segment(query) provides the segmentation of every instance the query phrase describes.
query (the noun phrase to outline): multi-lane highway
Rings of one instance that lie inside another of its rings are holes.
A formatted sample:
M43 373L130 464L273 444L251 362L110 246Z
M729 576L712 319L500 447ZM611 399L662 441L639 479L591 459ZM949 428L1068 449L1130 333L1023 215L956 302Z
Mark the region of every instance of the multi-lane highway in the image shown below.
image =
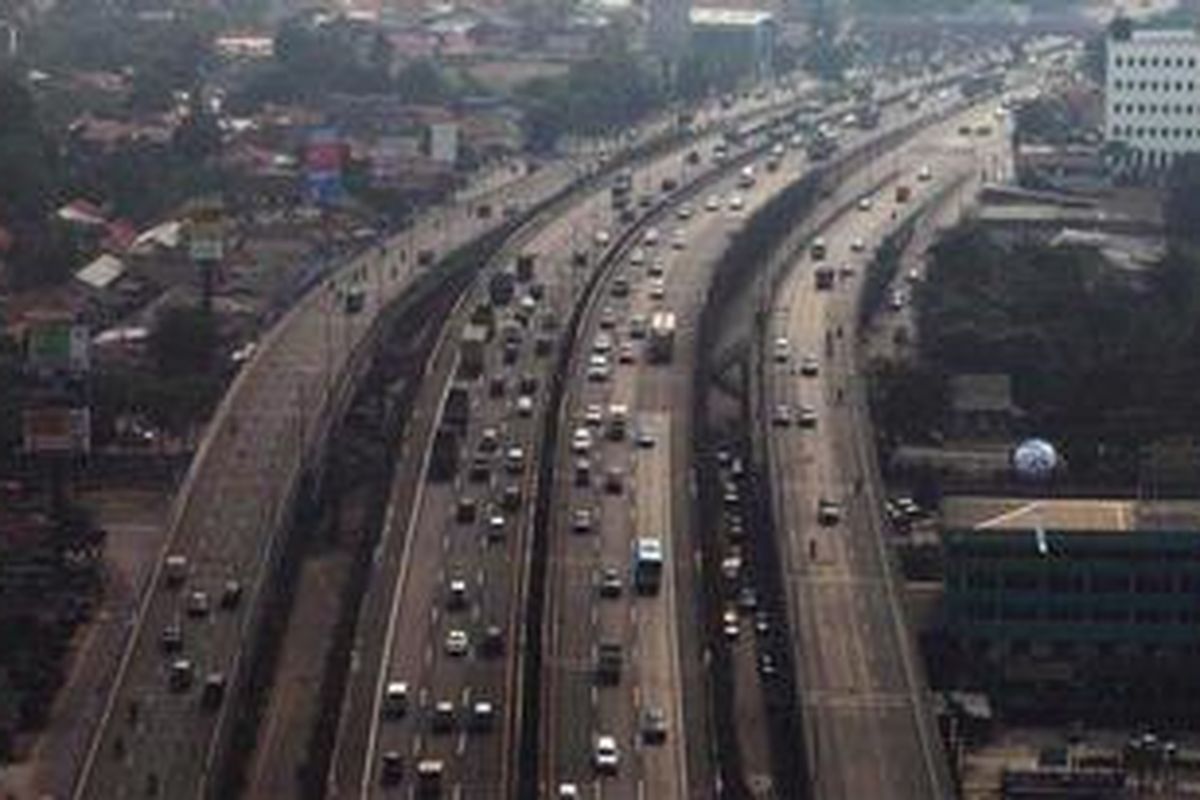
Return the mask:
M331 785L333 795L362 796L410 791L421 762L439 762L446 791L463 796L495 796L511 790L520 704L515 681L524 645L520 638L535 460L539 454L545 395L564 323L590 275L620 228L606 187L559 210L551 223L534 227L498 257L450 320L423 382L412 424L397 460L400 464L357 647L358 665L344 706ZM521 255L533 256L531 274L517 282L513 299L494 307L483 368L464 377L458 343L467 319L485 303L490 276L510 269ZM451 482L430 481L429 455L452 382L466 394L469 411L461 446L461 465ZM658 203L661 195L708 168L684 158L693 145L684 145L637 169L630 192L631 209ZM388 691L405 685L404 713L389 709ZM478 718L479 703L486 703L492 717L490 723ZM712 147L715 137L696 142L698 148Z
M768 442L776 519L793 630L813 796L824 798L882 797L923 799L953 796L938 734L926 707L922 671L903 614L881 521L882 496L878 488L861 372L855 357L858 294L869 255L884 236L941 187L978 174L1006 146L994 102L919 134L895 156L900 173L861 198L820 233L820 246L806 248L773 302L769 341L764 343L765 393L761 424ZM909 287L897 285L888 304L900 307L909 300ZM829 269L829 284L818 284L817 274ZM913 195L901 203L905 190Z
M471 206L435 209L403 233L361 255L301 301L262 340L218 409L173 506L167 544L136 607L129 610L128 641L108 693L96 711L96 734L81 754L73 792L76 797L110 797L143 792L175 797L196 796L210 790L221 742L227 740L228 705L215 700L204 708L200 698L207 683L229 682L240 675L244 646L260 622L258 597L278 550L278 538L300 474L324 434L352 363L379 312L402 295L436 258L500 223L496 215L481 220L474 207L489 200L520 208L533 206L596 168L590 161L565 161L545 167L530 177L478 197ZM174 589L167 586L165 567L168 556L182 558L184 578ZM774 96L725 112L729 116L778 101Z

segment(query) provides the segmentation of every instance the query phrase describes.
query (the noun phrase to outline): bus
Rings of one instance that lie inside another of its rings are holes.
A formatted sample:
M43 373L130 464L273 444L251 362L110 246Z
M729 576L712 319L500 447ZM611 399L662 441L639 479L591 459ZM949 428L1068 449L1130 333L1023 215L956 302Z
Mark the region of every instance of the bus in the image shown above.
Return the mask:
M657 594L661 583L664 560L662 542L659 538L643 537L637 539L634 543L633 562L633 582L637 591L642 594Z

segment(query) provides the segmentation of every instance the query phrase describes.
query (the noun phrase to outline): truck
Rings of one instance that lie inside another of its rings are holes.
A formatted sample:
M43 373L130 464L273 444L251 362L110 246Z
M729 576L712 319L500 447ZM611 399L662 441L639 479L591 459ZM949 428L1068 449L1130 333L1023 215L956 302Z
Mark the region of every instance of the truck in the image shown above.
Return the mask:
M820 291L825 291L833 288L835 274L835 270L830 266L825 266L814 269L815 288Z
M633 547L632 572L633 583L639 594L657 594L661 585L664 562L662 540L654 537L640 537L635 540Z
M459 432L444 425L435 432L429 468L429 480L434 481L448 481L455 475L458 469L459 455Z
M486 346L490 336L490 329L482 325L472 323L467 325L463 331L460 341L460 374L469 379L479 377L484 372Z
M670 311L658 311L651 316L648 344L648 358L651 363L668 363L672 360L673 354L676 325L676 318L674 313Z
M494 306L506 305L512 301L515 293L515 274L508 270L501 270L492 275L489 281L489 298Z
M470 411L470 399L467 387L461 384L455 384L449 389L443 406L442 425L460 433L465 432L469 421Z

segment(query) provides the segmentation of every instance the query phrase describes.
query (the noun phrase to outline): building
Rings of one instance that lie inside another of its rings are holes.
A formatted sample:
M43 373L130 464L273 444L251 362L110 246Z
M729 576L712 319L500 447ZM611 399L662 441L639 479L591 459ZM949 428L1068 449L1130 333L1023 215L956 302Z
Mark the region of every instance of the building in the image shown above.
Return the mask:
M945 626L955 685L985 692L1008 717L1039 720L1194 721L1200 714L1200 531L1200 503L1176 501L1026 500L956 498L946 501L943 546L945 562Z
M766 11L717 8L693 8L690 14L692 29L692 51L703 54L704 61L718 72L761 79L767 77L771 72L777 35L777 26L773 15Z
M1126 25L1114 24L1108 40L1105 107L1106 117L1105 126L1109 157L1121 171L1137 173L1162 171L1179 155L1200 150L1200 36L1195 29L1132 30Z
M647 32L646 41L648 53L669 71L678 66L689 46L691 4L690 0L650 0L648 9Z

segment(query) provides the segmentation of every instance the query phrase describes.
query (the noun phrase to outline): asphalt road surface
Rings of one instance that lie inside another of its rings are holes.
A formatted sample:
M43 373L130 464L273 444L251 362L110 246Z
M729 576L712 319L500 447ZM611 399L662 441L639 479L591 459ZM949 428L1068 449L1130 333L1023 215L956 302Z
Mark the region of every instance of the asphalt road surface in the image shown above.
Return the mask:
M880 517L882 497L876 485L870 433L854 351L857 295L864 267L882 237L942 186L978 172L993 150L957 132L966 119L974 130L981 119L979 110L922 132L891 159L901 173L821 231L829 252L819 266L833 266L839 276L830 291L815 288L815 263L809 252L795 264L772 308L772 328L765 352L768 430L775 504L794 637L814 797L825 798L884 797L913 800L953 796L938 735L924 700L925 689L914 644L905 624ZM818 506L823 500L837 505L838 519L819 520ZM902 183L914 192L909 202L898 203L894 190ZM993 103L981 113L994 129ZM928 180L920 179L920 167L928 166ZM989 140L1004 141L995 132Z

